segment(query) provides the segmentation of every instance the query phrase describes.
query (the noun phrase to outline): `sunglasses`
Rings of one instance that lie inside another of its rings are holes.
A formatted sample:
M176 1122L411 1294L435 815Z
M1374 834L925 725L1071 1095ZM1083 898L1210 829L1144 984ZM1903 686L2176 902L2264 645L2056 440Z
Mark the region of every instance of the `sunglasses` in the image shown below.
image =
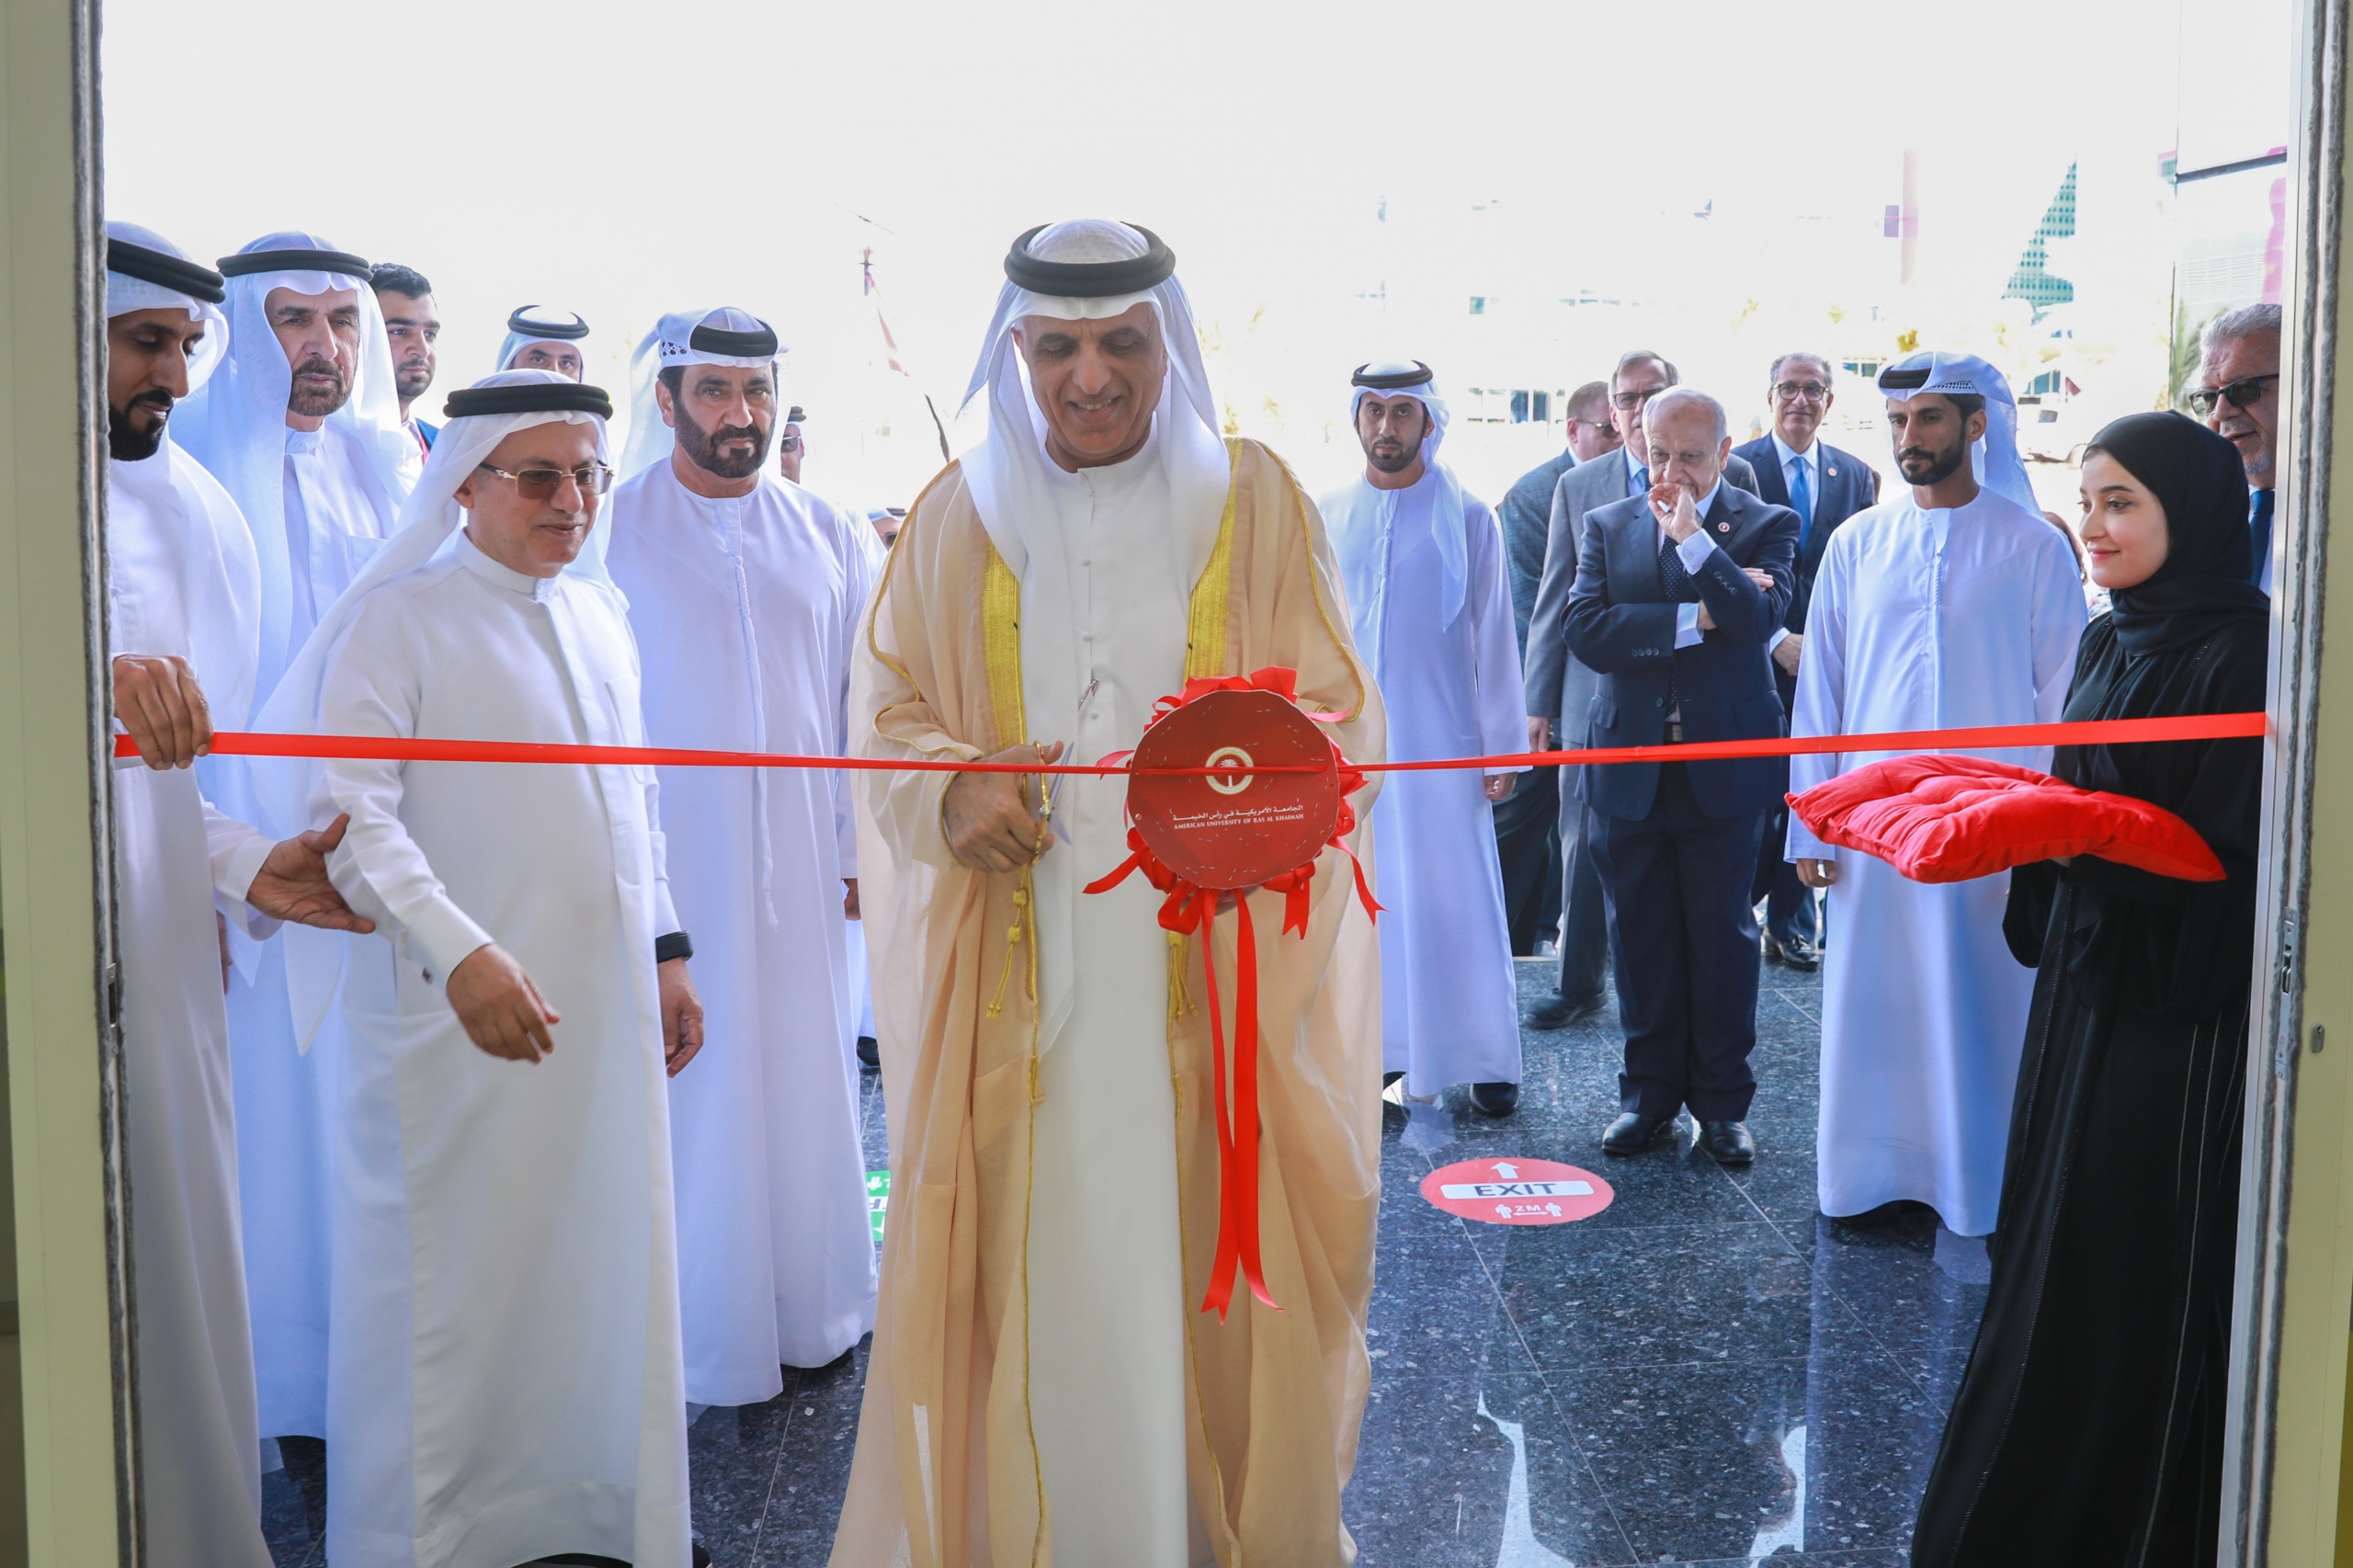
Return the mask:
M485 462L477 466L514 483L520 498L540 502L551 498L566 479L574 482L583 496L602 494L608 492L616 472L602 463L591 463L570 471L551 467L533 467L513 472Z
M2219 389L2202 389L2187 393L2186 401L2193 413L2201 418L2210 416L2219 400L2227 401L2233 407L2242 409L2249 408L2258 402L2263 394L2263 383L2279 380L2279 372L2240 379Z

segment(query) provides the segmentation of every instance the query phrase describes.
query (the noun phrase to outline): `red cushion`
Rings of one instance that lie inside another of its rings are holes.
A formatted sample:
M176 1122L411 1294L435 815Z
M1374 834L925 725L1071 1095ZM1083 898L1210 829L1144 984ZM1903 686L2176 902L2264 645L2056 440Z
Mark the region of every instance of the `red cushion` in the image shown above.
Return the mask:
M2222 881L2224 869L2201 837L2183 819L2149 802L2119 794L2086 790L2044 774L1970 756L1910 756L1885 760L1850 771L1788 800L1792 809L1820 840L1882 858L1911 880L1926 882L1962 881L2040 860L2088 855L2164 876L2195 881Z

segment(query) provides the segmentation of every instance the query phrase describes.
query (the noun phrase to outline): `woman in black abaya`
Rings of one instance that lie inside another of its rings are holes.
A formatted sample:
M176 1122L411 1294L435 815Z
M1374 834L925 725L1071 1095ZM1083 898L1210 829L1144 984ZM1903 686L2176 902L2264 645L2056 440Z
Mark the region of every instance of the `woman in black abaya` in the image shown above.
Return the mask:
M2058 748L2052 771L2071 783L2144 799L2180 815L2208 841L2228 874L2220 883L2185 883L2087 857L2016 870L2005 929L2019 960L2040 966L2013 1112L1988 1304L1924 1498L1912 1546L1916 1567L2211 1563L2215 1554L2253 941L2261 756L2255 738ZM2085 631L2064 717L2075 721L2251 711L2265 707L2268 599L2249 584L2248 490L2233 444L2181 415L2161 412L2120 419L2101 432L2084 460L2085 542L2094 580L2111 590L2113 609Z

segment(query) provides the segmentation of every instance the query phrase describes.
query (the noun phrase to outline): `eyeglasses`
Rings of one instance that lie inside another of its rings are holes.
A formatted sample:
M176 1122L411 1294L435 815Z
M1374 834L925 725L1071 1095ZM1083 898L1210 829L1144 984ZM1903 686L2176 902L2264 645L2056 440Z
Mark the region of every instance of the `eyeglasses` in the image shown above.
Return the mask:
M477 467L515 483L517 494L525 500L542 501L551 498L567 477L575 483L583 495L600 495L608 492L615 477L615 471L601 463L591 463L570 471L539 465L515 472L483 462Z
M1783 401L1803 400L1810 402L1820 402L1828 394L1828 388L1819 381L1782 381L1773 386L1772 391L1777 399Z
M2219 389L2200 389L2188 393L2186 401L2193 413L2202 419L2211 415L2218 399L2225 400L2234 408L2244 409L2253 406L2263 396L2263 382L2279 381L2279 373L2268 373L2234 381Z
M1643 391L1629 391L1611 393L1610 401L1613 406L1623 411L1631 411L1645 406L1647 403L1669 389L1664 386Z

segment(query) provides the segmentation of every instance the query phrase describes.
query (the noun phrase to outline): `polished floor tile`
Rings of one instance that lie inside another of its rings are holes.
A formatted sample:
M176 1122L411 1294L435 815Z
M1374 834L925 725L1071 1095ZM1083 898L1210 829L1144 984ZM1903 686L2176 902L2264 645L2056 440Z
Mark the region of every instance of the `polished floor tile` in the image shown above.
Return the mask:
M1607 1568L1672 1561L1688 1568L1902 1568L1915 1506L1985 1297L1965 1249L1940 1256L1934 1216L1899 1212L1863 1225L1824 1220L1814 1211L1813 1115L1818 1077L1819 978L1768 966L1759 997L1755 1167L1728 1172L1697 1152L1688 1121L1673 1142L1629 1160L1603 1155L1598 1136L1616 1111L1620 1039L1614 1012L1566 1030L1526 1032L1522 1109L1499 1122L1476 1115L1459 1087L1430 1103L1386 1106L1377 1280L1369 1320L1373 1383L1345 1510L1364 1568ZM819 1568L825 1562L855 1439L867 1347L835 1368L790 1373L786 1392L765 1405L702 1411L688 1434L697 1533L721 1568ZM1609 1182L1613 1203L1587 1221L1542 1229L1489 1225L1453 1218L1420 1198L1421 1177L1454 1161L1518 1157L1563 1161ZM320 1446L291 1441L264 1493L279 1568L314 1564L325 1489ZM885 1164L879 1075L862 1077L861 1109L870 1168ZM1516 965L1524 1006L1550 990L1554 966L1528 960Z

